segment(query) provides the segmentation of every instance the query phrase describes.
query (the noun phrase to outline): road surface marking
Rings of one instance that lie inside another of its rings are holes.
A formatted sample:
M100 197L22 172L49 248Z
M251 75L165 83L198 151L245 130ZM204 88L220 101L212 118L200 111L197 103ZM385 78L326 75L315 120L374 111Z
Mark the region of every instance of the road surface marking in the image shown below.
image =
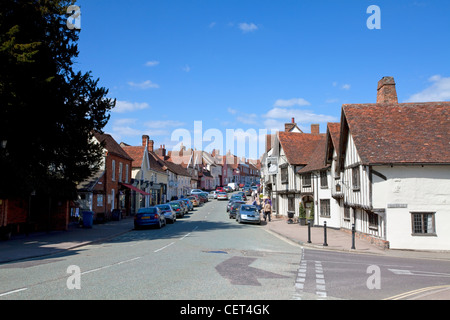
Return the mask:
M29 288L23 288L19 289L7 292L6 293L0 294L0 297L16 293L24 291L28 289Z
M387 298L383 299L384 300L398 300L411 296L428 291L430 291L445 288L450 288L450 285L443 285L441 286L428 287L424 288L418 289L403 293Z
M174 242L171 243L161 248L154 251L154 253L161 251L169 247L174 244L176 243Z

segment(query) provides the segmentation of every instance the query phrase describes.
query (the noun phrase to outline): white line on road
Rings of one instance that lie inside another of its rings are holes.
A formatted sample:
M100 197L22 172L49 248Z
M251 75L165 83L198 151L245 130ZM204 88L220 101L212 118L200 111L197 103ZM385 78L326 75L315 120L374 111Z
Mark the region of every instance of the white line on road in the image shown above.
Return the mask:
M139 259L142 257L136 257L134 258L122 261L109 265L108 265L94 269L86 271L81 273L81 275L83 275L98 271L106 269L116 265L120 265L121 264L131 262Z
M174 242L171 243L161 248L154 251L154 253L161 251L169 247L174 244L176 243Z
M20 289L19 289L11 291L1 294L0 293L0 297L16 293L27 290L29 288L22 288Z

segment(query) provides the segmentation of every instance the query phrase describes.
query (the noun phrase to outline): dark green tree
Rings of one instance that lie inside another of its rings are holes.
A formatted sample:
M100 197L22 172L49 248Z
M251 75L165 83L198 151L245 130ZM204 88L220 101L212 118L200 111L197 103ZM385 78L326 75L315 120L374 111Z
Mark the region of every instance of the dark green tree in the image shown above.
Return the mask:
M85 73L73 71L74 60L79 54L77 46L80 31L75 29L71 30L67 27L67 8L75 2L67 0L2 0L0 11L0 197L27 196L33 191L44 195L74 198L76 190L76 183L84 180L97 170L102 156L102 147L92 141L94 131L101 132L109 119L111 110L115 105L115 100L107 98L108 90L97 85L99 81L92 78L90 72ZM1 141L6 141L6 148L2 146Z

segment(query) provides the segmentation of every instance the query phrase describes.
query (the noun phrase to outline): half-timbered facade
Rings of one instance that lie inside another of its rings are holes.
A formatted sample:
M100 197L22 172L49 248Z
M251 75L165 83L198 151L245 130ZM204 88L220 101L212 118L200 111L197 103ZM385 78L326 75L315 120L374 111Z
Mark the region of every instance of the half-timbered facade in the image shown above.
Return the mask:
M319 143L325 138L325 134L320 134L318 125L312 125L312 129L311 133L307 133L291 131L278 132L274 137L273 147L270 153L270 157L276 157L278 165L278 173L269 178L273 200L272 203L274 211L279 215L286 215L292 211L298 217L300 203L302 202L307 211L308 216L312 205L314 205L314 182L310 173L301 176L297 174L298 171L308 165ZM293 126L286 126L286 130L298 128L293 122Z
M376 242L390 248L403 249L450 250L450 185L450 102L408 103L398 103L394 79L386 76L378 84L377 104L363 104L343 105L341 117L341 135L338 159L339 170L341 170L341 182L344 210L342 227L349 229L353 223L358 233L369 236Z

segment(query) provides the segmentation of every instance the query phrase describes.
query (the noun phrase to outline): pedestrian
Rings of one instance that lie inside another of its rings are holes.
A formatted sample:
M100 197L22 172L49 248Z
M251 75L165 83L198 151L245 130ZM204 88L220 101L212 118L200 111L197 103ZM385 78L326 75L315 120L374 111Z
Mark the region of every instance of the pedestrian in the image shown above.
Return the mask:
M253 202L252 205L256 206L258 213L261 213L262 208L262 204L260 200L258 199L260 198L256 198Z
M267 216L268 218L270 223L271 219L272 207L270 203L266 199L266 201L263 208L264 214L264 220L267 221Z

